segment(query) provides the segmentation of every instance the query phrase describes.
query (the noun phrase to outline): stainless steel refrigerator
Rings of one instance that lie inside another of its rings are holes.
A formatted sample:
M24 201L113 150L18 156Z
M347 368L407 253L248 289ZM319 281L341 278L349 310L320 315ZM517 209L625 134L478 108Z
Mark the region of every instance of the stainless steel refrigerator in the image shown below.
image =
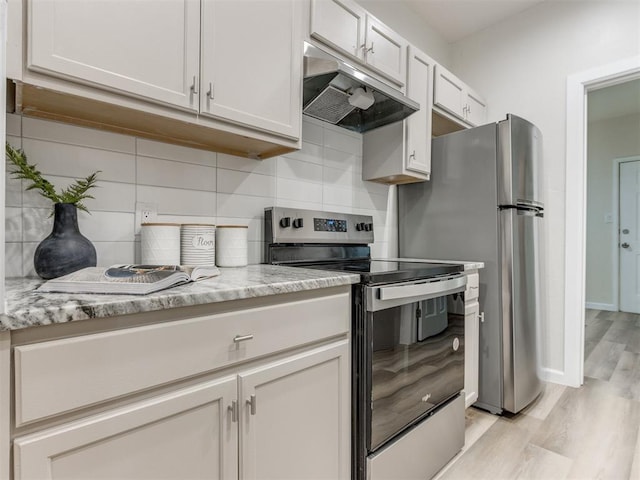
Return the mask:
M506 411L516 413L533 401L542 390L538 372L538 326L540 322L540 233L544 213L542 199L542 134L533 124L514 115L508 115L506 120L457 132L433 139L431 181L399 186L399 252L401 257L483 261L486 267L480 271L480 311L485 314L480 324L479 388L477 406L495 413Z

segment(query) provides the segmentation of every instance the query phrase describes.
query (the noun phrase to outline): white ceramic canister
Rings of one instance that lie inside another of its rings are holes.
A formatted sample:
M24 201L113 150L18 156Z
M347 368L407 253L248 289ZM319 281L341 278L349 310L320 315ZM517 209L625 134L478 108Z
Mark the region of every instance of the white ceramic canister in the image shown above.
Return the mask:
M216 265L222 267L231 267L246 266L248 262L247 256L248 254L248 226L238 225L218 225L216 229Z
M180 225L171 223L143 223L141 229L141 263L147 265L176 265L180 264Z
M215 225L211 224L181 224L181 231L180 239L181 249L181 264L193 266L208 265L215 265Z

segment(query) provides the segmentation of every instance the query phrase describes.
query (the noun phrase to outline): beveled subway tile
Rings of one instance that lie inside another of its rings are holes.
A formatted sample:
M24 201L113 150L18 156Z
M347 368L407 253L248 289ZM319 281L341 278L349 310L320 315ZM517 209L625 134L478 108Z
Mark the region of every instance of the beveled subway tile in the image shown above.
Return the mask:
M22 116L17 114L6 114L6 135L8 136L21 137L22 127Z
M137 155L181 162L197 164L212 167L216 166L217 153L209 151L170 144L141 138L136 138L136 151Z
M20 277L24 276L23 271L22 244L21 242L5 242L5 277Z
M13 207L5 207L5 242L22 242L22 209Z
M184 189L150 186L136 185L136 194L137 202L150 203L157 205L159 216L164 214L171 215L216 216L216 193L203 191Z
M97 259L97 266L106 267L117 264L128 264L135 263L135 244L133 241L129 242L105 242L97 241L93 243L96 249Z
M98 179L129 183L135 183L135 156L130 154L46 141L25 138L23 140L23 147L30 163L36 163L41 171L46 175L52 175L76 178L84 177L96 171L100 171Z
M221 193L251 195L263 197L272 197L275 195L276 181L276 177L249 172L222 169L218 169L217 191Z
M181 189L209 191L216 191L216 187L217 169L213 166L206 166L142 156L137 156L136 161L136 177L138 185L144 185L177 188Z
M323 182L323 167L319 164L302 161L284 156L277 158L277 174L278 178L285 178L313 182Z
M135 153L135 138L132 136L114 133L101 130L77 126L65 123L39 119L30 117L23 117L23 136L29 138L69 144L131 154Z

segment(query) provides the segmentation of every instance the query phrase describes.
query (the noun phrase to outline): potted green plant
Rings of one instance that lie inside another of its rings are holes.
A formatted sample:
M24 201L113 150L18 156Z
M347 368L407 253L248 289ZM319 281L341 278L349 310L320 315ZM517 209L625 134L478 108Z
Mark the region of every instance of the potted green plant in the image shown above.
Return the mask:
M14 148L6 142L6 159L15 168L9 173L15 178L29 181L25 190L36 190L41 195L53 202L54 210L54 222L51 234L40 243L36 249L34 256L34 266L37 274L44 279L54 278L91 266L96 266L97 262L96 250L92 243L80 233L77 220L77 209L88 211L83 201L94 197L87 192L96 186L98 171L82 179L76 179L74 183L67 188L57 191L51 182L44 178L35 164L29 164L23 150Z

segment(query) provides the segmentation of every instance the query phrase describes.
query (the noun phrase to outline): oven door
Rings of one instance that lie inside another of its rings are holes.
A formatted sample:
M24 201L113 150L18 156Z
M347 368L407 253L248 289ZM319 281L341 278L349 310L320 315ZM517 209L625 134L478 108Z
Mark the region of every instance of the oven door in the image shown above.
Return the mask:
M366 420L367 432L366 446L369 454L428 414L437 406L463 390L464 386L464 302L463 293L466 283L465 275L455 275L444 279L365 287L366 309L361 346L364 387L363 395L364 405L360 405L367 413Z

